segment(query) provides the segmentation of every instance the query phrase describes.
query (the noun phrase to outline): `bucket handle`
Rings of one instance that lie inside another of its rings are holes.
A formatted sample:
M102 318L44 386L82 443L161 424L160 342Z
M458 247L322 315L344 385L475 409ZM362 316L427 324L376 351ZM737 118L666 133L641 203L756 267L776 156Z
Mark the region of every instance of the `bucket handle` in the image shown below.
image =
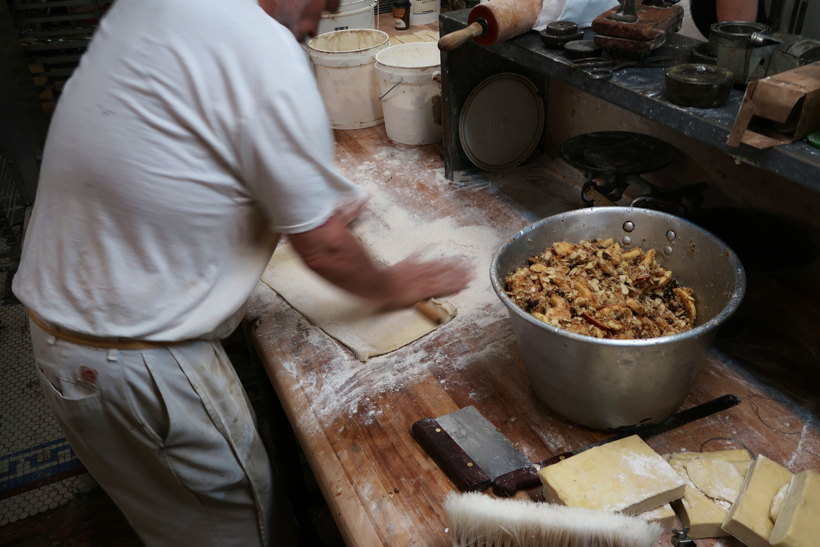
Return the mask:
M392 86L378 98L379 101L383 101L385 97L395 89L399 84L403 83L403 79L401 79ZM436 71L431 75L431 79L436 82L441 83L440 79L441 75L440 71Z
M384 93L378 98L379 101L383 101L386 96L391 92L399 85L403 83L403 79L400 79L399 81L392 86Z

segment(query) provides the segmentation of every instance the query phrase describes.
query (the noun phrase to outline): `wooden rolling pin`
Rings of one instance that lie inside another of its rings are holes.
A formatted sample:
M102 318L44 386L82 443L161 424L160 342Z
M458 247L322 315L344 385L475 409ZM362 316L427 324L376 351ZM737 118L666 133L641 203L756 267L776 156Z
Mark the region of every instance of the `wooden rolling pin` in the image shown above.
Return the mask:
M450 51L472 39L479 45L488 46L522 34L532 29L536 23L542 7L542 0L488 0L487 2L479 4L472 8L468 17L468 26L464 28L441 37L438 43L439 50Z
M414 308L435 324L439 325L445 322L450 316L446 311L428 301L423 301L415 304Z

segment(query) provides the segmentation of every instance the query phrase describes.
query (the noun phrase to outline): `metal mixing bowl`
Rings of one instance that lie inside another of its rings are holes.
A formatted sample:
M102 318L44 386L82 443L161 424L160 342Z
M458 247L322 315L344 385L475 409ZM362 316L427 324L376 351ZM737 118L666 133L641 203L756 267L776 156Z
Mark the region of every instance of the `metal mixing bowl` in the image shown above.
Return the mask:
M745 291L745 274L739 259L727 245L710 233L687 220L659 211L628 207L601 207L571 211L546 218L520 231L501 247L491 265L491 282L498 296L508 309L514 332L534 390L540 399L555 412L572 421L593 428L606 429L660 422L674 412L684 400L705 360L705 355L720 325L738 308ZM592 239L605 239L610 237L626 248L638 246L646 250L656 248L658 262L673 273L680 283L693 289L698 311L698 321L694 329L681 334L641 340L619 340L599 339L566 331L538 320L517 306L504 292L505 277L557 241L577 242Z

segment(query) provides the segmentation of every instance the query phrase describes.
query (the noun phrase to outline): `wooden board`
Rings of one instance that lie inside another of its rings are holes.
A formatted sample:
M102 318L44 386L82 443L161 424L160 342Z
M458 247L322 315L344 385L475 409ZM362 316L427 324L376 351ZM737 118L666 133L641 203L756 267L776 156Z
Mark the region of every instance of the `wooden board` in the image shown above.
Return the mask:
M486 257L478 257L477 279L466 292L474 302L456 301L460 316L431 335L393 353L363 363L300 316L267 287L259 286L251 299L248 318L258 352L348 545L449 545L442 500L454 487L411 437L409 428L418 419L437 416L473 404L533 461L604 438L608 434L572 425L553 414L532 392L504 309L490 288ZM538 217L579 206L577 185L546 166L526 166L509 175L477 175L457 185L446 181L436 147L409 147L392 145L381 127L337 133L337 154L341 167L351 178L376 177L381 185L376 201L384 199L401 205L419 226L445 220L458 229L476 228L485 238L495 233L497 241L489 241L483 253ZM762 453L793 471L820 469L820 434L817 423L817 388L795 386L789 395L765 384L724 354L713 351L684 406L688 407L729 392L741 398L740 406L648 441L658 453L744 447L755 454ZM737 332L731 331L716 344L727 350L737 346ZM806 332L816 329L817 319L810 314ZM524 495L541 499L537 488ZM780 338L785 327L768 331ZM791 310L805 322L808 313ZM756 342L764 344L757 331L751 330ZM816 336L802 344L816 345Z

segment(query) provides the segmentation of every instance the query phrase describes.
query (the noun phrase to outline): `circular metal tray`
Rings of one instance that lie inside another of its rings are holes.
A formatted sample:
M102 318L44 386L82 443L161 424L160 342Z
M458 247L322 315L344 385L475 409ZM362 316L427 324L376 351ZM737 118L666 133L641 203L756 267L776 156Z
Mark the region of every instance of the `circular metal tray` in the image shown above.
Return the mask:
M502 170L517 166L531 155L541 138L544 124L544 106L535 86L529 79L515 73L500 73L484 80L473 89L465 101L459 120L459 137L461 145L469 159L478 167L487 170Z
M616 131L604 131L579 135L564 142L561 148L561 155L571 166L596 174L623 175L632 175L646 173L658 170L668 165L675 157L676 149L666 142L651 136L639 133Z

